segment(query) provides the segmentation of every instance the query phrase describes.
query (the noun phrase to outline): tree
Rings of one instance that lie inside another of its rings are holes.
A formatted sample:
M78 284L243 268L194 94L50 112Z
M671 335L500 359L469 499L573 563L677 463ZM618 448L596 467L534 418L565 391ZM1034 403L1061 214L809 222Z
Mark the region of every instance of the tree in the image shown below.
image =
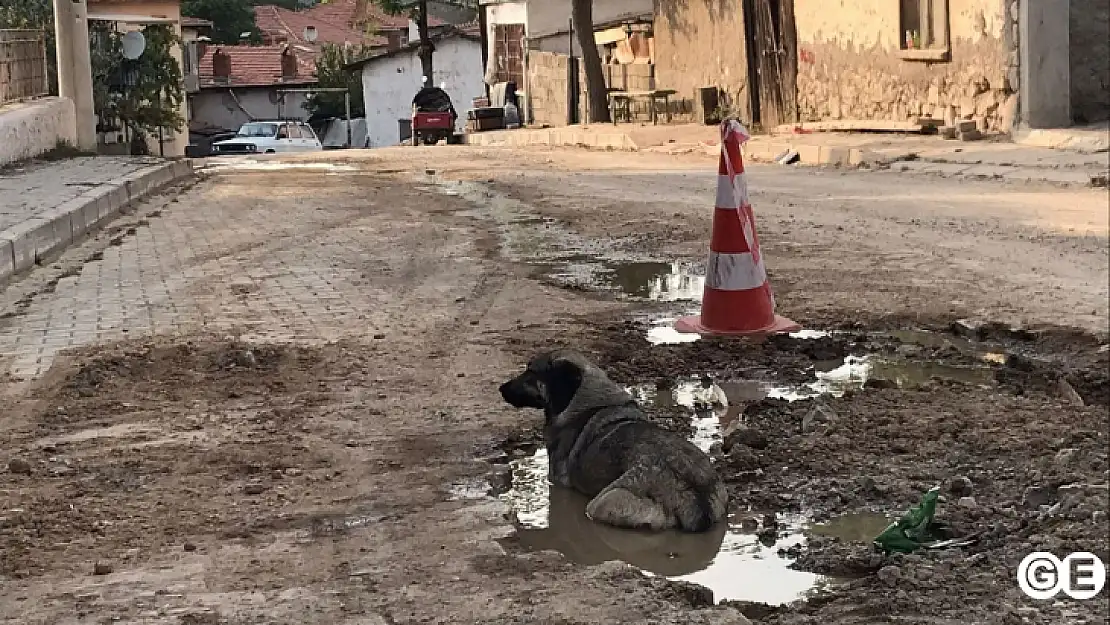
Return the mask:
M94 42L91 59L93 72L94 106L102 118L117 119L131 132L133 149L146 150L146 136L156 134L162 129L171 129L177 132L183 131L185 121L179 112L184 96L181 68L171 52L182 43L170 26L152 25L142 29L146 44L143 54L135 61L128 61L122 57L121 33L101 27L89 32Z
M433 56L435 48L429 34L427 0L374 0L385 12L394 15L406 14L416 23L420 42L419 51L423 75L425 79L424 87L433 84L434 71Z
M572 18L581 52L586 79L589 122L595 123L610 121L607 90L600 56L594 39L592 0L572 0Z
M316 58L316 75L319 88L347 88L350 98L351 118L365 117L365 108L363 98L361 72L346 70L344 66L350 62L371 56L371 47L363 45L357 48L348 48L334 44L325 44ZM313 118L345 118L344 94L339 92L321 92L316 94L304 105Z
M214 24L210 35L214 43L231 44L246 42L257 44L261 42L261 34L257 27L251 1L243 0L184 0L181 4L182 15L209 20ZM243 33L251 33L245 38L241 37Z

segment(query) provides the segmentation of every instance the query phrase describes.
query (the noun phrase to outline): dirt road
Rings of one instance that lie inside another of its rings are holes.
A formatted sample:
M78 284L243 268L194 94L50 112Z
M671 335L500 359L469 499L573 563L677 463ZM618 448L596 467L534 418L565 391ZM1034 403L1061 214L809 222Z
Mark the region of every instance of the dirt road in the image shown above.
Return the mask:
M1037 603L1023 597L1013 582L1017 563L1028 551L1091 551L1107 560L1107 221L1105 192L955 182L890 174L751 167L753 198L781 312L830 335L747 344L711 341L655 345L671 316L696 307L716 174L713 159L562 151L544 153L440 147L287 158L249 167L212 167L197 184L170 192L2 292L0 303L0 371L6 375L0 479L0 620L12 623L323 624L444 623L738 623L742 613L760 623L952 622L1100 622L1107 599ZM567 512L576 504L537 481L538 417L502 405L495 387L536 350L555 343L585 349L639 395L657 419L690 433L711 449L734 497L733 527L703 541L606 533ZM974 545L906 557L874 555L865 539L936 483L947 493L939 514Z

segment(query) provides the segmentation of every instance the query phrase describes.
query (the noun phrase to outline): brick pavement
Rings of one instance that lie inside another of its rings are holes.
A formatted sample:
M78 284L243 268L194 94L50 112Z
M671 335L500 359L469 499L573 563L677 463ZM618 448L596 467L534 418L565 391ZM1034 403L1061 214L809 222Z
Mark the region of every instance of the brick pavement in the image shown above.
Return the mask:
M369 212L375 194L386 192L381 185L362 186L351 176L322 178L320 172L242 173L201 183L176 201L167 198L162 212L141 221L132 234L103 249L103 258L85 263L77 274L61 277L52 293L41 293L21 314L0 327L0 372L23 378L41 376L63 349L133 337L202 330L241 333L245 338L313 342L378 333L410 305L433 308L453 291L463 295L477 280L470 252L474 241L465 228L447 228L412 218L423 200L409 188ZM13 289L0 295L0 312L12 310L21 293ZM92 242L66 254L72 258L87 258ZM420 273L438 273L437 284L421 284ZM407 214L404 219L389 220L385 210ZM390 275L402 280L398 288L389 288ZM397 291L409 291L404 302L398 301ZM413 258L408 250L420 250L422 256ZM420 327L408 327L405 332L420 332Z
M164 163L163 159L144 157L81 157L59 161L34 163L0 170L0 231L59 206L101 185L108 185L114 180L149 166Z

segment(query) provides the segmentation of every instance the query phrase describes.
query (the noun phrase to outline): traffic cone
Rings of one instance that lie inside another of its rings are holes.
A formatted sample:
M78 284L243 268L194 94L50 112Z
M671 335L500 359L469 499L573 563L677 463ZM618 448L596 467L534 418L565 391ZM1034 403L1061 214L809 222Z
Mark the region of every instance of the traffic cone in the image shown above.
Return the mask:
M677 332L727 336L758 336L799 330L801 325L774 313L774 299L757 238L753 211L749 201L740 146L751 137L738 120L730 119L721 124L721 150L716 205L713 220L701 315L680 318L675 325Z

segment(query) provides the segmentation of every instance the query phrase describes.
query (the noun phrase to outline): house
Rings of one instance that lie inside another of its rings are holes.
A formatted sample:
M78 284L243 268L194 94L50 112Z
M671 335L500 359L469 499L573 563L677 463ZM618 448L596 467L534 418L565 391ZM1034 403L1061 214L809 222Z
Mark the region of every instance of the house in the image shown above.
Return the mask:
M253 46L245 45L209 45L202 47L199 65L199 91L192 95L190 129L198 134L206 134L206 129L236 130L244 123L254 119L307 118L308 114L304 107L308 93L282 93L286 89L306 89L316 84L314 54L311 49L291 44Z
M416 24L406 15L391 15L383 11L374 0L331 0L300 11L292 11L272 6L255 8L256 21L265 38L269 37L273 43L300 39L305 25L313 24L320 30L318 42L324 43L326 38L331 37L333 43L341 43L340 39L356 36L365 39L373 39L375 46L390 49L405 45L418 37ZM433 15L429 8L428 26L431 35L450 26ZM334 35L323 32L340 28L345 34L338 33Z
M88 0L88 20L93 21L113 22L118 31L138 30L148 25L157 24L171 25L180 38L183 34L179 0ZM163 154L167 156L184 156L188 142L188 132L174 132L167 129L160 138L156 136L148 137L148 147L152 154ZM99 139L102 150L113 151L112 146L117 145L120 137L116 132L101 132ZM188 98L184 98L179 110L182 118L186 120L190 118ZM173 55L180 65L184 66L184 49L178 46Z
M723 106L764 127L802 120L909 120L926 117L948 120L974 120L980 130L1008 132L1019 123L1040 127L1107 119L1110 84L1104 68L1108 50L1108 13L1106 0L834 0L721 0L711 3L658 0L655 18L657 79L695 103L704 87L719 90Z
M406 124L411 119L412 99L422 86L422 67L419 55L419 41L413 41L407 45L349 64L347 70L361 72L364 103L370 148L397 145L407 136ZM455 30L441 32L433 37L435 47L433 85L445 84L445 90L450 96L459 115L457 130L461 131L465 124L465 111L469 109L472 100L485 94L482 65L482 50L479 36Z
M520 90L525 91L525 50L535 50L565 54L571 45L576 56L582 54L576 42L570 43L571 0L479 0L479 10L484 12L487 29L488 58L494 67L497 82L515 82ZM595 28L608 24L619 24L626 20L636 21L640 16L653 15L653 0L593 0L593 15Z

